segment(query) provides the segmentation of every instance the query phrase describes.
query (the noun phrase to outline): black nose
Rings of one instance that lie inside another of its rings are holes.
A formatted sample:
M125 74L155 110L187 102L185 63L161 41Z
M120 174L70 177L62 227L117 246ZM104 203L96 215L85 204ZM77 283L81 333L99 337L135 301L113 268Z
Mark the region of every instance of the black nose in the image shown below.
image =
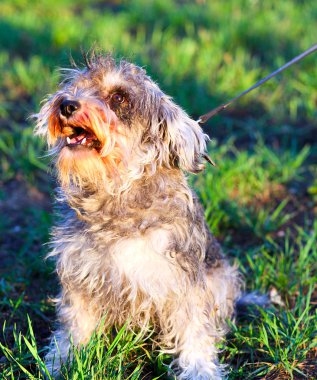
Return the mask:
M80 103L76 101L72 100L63 100L61 104L60 105L60 110L62 115L68 118L77 111L80 107Z

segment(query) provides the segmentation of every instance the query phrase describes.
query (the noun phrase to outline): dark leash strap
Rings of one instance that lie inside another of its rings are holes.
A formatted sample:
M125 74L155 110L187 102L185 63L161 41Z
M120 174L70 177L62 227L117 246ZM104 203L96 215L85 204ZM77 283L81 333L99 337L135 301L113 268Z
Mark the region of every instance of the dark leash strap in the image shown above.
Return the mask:
M258 82L251 87L232 99L203 115L198 118L197 123L205 123L212 117L226 108L235 101L261 85L270 79L283 71L292 65L298 62L304 58L317 50L317 44L316 44L301 54L297 56L287 63Z

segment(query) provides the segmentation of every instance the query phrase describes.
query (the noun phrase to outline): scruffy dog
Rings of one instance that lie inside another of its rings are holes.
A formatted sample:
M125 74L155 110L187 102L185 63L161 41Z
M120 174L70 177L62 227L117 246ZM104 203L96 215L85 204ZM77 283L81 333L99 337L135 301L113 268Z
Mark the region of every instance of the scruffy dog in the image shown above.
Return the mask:
M241 280L236 269L228 264L217 242L210 232L204 218L204 212L195 194L189 187L184 172L196 173L203 170L206 157L206 136L198 125L155 84L143 69L125 61L117 63L110 55L104 56L98 54L90 57L85 68L68 70L59 90L47 100L37 116L36 134L45 135L55 157L58 176L61 187L58 198L61 220L53 230L51 256L56 258L57 271L62 287L57 309L60 326L53 336L51 347L46 359L51 373L57 374L60 366L67 358L70 347L69 335L76 345L86 344L102 318L106 318L105 326L121 325L130 319L132 328L146 330L149 325L156 327L162 351L174 353L175 358L171 366L179 379L221 379L225 373L218 361L216 344L227 332L226 320L233 315L235 304L240 295Z

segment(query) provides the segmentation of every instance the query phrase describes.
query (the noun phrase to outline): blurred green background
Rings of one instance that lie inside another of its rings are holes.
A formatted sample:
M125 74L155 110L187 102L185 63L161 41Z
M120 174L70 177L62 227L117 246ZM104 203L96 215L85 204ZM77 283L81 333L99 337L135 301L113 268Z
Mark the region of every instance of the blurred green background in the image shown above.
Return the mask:
M46 95L55 91L59 80L59 67L69 67L70 54L81 65L81 49L87 50L95 46L143 66L160 87L195 118L233 97L317 42L317 0L232 0L222 1L150 0L112 1L90 0L1 0L0 6L0 322L7 320L1 341L27 363L31 359L12 336L13 331L27 328L26 313L31 315L40 348L45 343L54 315L53 307L46 299L57 292L57 282L52 273L52 264L43 263L52 215L53 190L55 186L48 159L45 155L45 142L33 137L33 121L28 117L40 110L40 102ZM277 324L276 334L283 334L291 353L276 349L274 356L268 348L277 338L270 334L267 353L260 333L244 327L247 332L236 331L223 356L235 368L230 376L238 379L254 370L248 360L254 362L254 355L265 362L261 374L281 368L289 374L298 373L292 369L310 360L317 325L311 322L311 309L296 301L317 280L316 224L317 196L317 53L310 56L234 104L227 110L209 121L203 128L211 136L210 154L218 164L218 168L208 170L192 181L204 204L208 223L229 254L238 261L251 289L277 289L287 307L286 322L280 314L278 321L288 332ZM297 326L301 306L306 310L309 332L298 338L288 331L288 324ZM19 378L19 367L0 355L0 372L11 378ZM311 306L317 303L317 290L310 293ZM285 357L293 364L288 367ZM283 378L280 371L276 378Z
M89 49L94 44L121 57L129 59L145 67L150 75L192 115L196 117L237 94L316 42L317 30L317 1L272 1L243 0L229 1L174 1L170 0L92 1L45 0L41 1L2 0L0 6L0 42L1 130L30 125L26 120L27 116L39 109L40 100L55 89L58 81L57 67L69 67L69 54L80 60L80 48ZM311 56L235 104L225 113L209 122L206 128L212 137L225 139L233 137L253 139L257 132L272 142L275 137L288 144L298 138L301 143L311 142L316 131L317 75L316 56Z

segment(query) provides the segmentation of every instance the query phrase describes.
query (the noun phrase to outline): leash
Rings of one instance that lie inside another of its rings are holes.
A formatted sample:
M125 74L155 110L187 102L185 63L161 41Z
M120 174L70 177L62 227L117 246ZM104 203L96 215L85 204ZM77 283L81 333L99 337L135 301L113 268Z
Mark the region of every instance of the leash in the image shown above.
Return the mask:
M275 71L259 81L251 87L232 99L201 116L198 118L197 122L201 124L206 123L209 119L228 107L231 104L240 98L256 88L263 84L267 81L283 71L292 65L298 62L307 56L311 54L317 50L317 44L316 44L305 51L301 54L297 56L287 63Z

